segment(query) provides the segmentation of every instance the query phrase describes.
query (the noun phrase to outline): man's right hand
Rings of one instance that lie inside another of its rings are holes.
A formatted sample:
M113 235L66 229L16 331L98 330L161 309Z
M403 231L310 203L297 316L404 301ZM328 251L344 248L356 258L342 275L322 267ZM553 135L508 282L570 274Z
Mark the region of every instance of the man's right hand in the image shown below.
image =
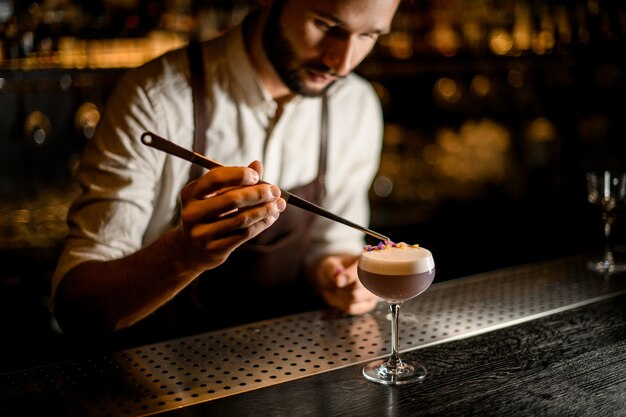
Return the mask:
M140 250L122 258L106 261L87 261L70 270L60 283L56 298L55 313L65 331L91 332L103 329L112 331L127 327L146 317L171 299L203 271L220 265L234 249L272 225L286 206L285 200L280 197L280 190L275 186L259 182L262 174L262 164L255 161L248 167L225 167L212 170L196 181L187 185L181 193L182 204L181 225Z
M233 250L248 240L256 236L274 223L286 206L286 201L280 197L281 190L276 186L259 182L263 171L262 162L254 161L247 167L224 167L211 170L195 181L187 185L181 192L182 207L180 231L186 254L190 255L188 260L202 270L213 268L224 262Z

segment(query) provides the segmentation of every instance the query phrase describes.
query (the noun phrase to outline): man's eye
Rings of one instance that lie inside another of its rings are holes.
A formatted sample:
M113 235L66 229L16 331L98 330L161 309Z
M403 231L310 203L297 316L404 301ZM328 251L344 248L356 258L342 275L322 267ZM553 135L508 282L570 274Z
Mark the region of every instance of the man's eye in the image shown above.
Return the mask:
M361 35L361 38L367 39L376 40L379 38L380 34L376 32L371 32L373 33L365 33Z
M316 26L320 29L326 31L330 29L331 27L331 25L325 22L320 20L316 20L315 23Z

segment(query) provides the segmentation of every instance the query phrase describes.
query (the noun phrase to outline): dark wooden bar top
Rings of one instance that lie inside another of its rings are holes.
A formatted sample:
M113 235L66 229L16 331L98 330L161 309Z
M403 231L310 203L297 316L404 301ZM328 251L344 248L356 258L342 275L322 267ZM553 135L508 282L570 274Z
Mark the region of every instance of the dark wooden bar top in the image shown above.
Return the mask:
M393 416L626 416L626 295L614 298L467 339L415 350L405 355L423 363L430 373L423 383L398 387L379 386L362 378L360 364L294 381L165 413L170 416Z
M116 352L108 352L52 365L0 374L0 416L132 416L149 415L186 416L372 416L626 416L626 276L601 277L585 270L585 257L574 257L505 269L433 285L425 294L405 304L400 330L402 354L423 364L430 372L423 383L396 387L378 385L364 379L360 371L368 360L388 355L389 327L384 307L363 317L347 317L323 311L307 313Z

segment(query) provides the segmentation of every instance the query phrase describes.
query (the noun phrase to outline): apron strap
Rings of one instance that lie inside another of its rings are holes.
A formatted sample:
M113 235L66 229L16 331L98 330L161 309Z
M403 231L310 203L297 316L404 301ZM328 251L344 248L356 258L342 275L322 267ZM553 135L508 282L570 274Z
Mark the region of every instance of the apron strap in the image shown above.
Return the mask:
M328 146L329 126L328 99L325 93L322 98L320 142L317 183L318 184L317 199L316 203L321 204L326 195L326 185L325 181L327 166L327 152Z
M205 92L205 74L203 62L203 55L200 41L193 40L189 42L187 50L190 67L194 118L194 137L193 150L201 155L205 155L205 149L207 125L207 112ZM202 167L196 164L192 164L190 171L190 182L199 178L202 174Z

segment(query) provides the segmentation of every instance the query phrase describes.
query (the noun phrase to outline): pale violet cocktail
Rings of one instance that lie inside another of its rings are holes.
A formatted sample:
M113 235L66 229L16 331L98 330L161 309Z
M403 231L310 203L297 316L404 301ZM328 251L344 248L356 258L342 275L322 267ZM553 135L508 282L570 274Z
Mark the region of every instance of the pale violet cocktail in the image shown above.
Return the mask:
M398 385L421 381L426 377L426 369L418 364L403 360L399 353L399 341L398 326L400 309L402 302L417 296L426 290L434 280L435 274L435 267L434 260L430 251L417 245L408 245L404 243L385 242L373 247L368 245L359 258L357 271L360 281L368 290L389 302L392 315L392 352L389 359L376 361L367 365L363 370L364 376L371 381L388 385Z
M395 246L386 245L379 249L366 250L359 259L358 270L360 281L368 290L389 302L402 302L419 295L431 285L435 275L434 261L431 252L421 247L404 245L400 243Z

